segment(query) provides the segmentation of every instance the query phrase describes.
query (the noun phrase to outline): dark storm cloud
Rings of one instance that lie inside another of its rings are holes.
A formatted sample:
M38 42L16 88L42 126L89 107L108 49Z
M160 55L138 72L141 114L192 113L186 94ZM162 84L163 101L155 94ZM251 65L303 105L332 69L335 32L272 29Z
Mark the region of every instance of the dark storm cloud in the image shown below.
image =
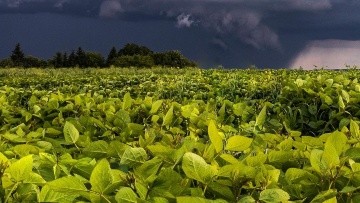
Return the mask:
M228 64L248 64L257 63L278 66L285 66L305 47L307 43L316 40L336 39L345 40L360 40L360 2L356 0L0 0L0 14L25 13L53 13L72 16L89 17L96 20L95 30L101 23L109 21L122 23L127 22L137 24L141 26L145 23L154 23L154 29L163 23L167 29L173 29L170 33L185 33L206 32L209 36L202 38L194 34L194 37L199 37L195 41L205 49L208 55L200 57L209 61L205 64L223 63ZM180 38L183 50L190 50L192 46L197 46L197 44L185 44L190 38ZM155 48L160 47L161 41L154 43ZM172 37L163 35L163 39ZM207 46L203 45L206 39Z
M224 37L229 34L234 35L244 43L248 44L258 49L266 48L281 49L281 43L278 35L275 30L264 22L267 17L267 13L272 12L297 11L318 11L331 9L332 3L328 0L319 0L315 1L305 0L102 0L2 0L0 3L2 12L49 12L66 13L75 15L96 16L104 18L118 18L131 20L131 16L138 14L138 19L142 14L144 19L149 17L153 18L158 17L162 19L173 20L176 27L181 28L188 28L194 26L199 26L210 30ZM220 39L216 39L217 44L225 44Z

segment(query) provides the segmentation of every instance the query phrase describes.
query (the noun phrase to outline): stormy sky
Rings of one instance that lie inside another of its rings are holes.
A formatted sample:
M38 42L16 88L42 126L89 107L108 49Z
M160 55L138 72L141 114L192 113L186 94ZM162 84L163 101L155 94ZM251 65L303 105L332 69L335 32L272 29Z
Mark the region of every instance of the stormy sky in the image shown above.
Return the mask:
M333 68L341 68L347 65L360 65L360 1L356 0L0 0L0 58L8 57L17 42L21 43L24 53L47 59L53 56L56 51L70 51L80 46L86 50L99 52L106 56L113 45L120 49L126 43L136 43L147 46L155 51L179 50L187 57L197 62L204 67L215 67L219 65L226 67L246 67L253 64L258 67L279 68L287 68L296 67L311 68L315 66Z

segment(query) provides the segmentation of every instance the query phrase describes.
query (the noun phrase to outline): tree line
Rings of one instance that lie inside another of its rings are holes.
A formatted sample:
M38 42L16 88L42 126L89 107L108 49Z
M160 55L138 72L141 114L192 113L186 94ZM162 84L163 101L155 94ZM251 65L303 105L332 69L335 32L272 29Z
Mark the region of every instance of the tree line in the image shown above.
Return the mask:
M42 68L51 67L57 68L76 67L84 68L93 67L108 67L112 66L119 67L146 67L146 68L155 66L168 67L177 67L181 68L188 67L197 67L196 63L188 59L177 50L158 53L153 51L146 47L132 43L128 43L122 48L118 50L113 46L105 59L100 53L92 52L88 52L79 47L76 51L74 50L68 54L67 52L57 52L53 57L48 60L44 60L30 55L25 55L21 48L19 42L15 47L10 56L11 57L0 60L0 67L4 68L9 67L38 67Z

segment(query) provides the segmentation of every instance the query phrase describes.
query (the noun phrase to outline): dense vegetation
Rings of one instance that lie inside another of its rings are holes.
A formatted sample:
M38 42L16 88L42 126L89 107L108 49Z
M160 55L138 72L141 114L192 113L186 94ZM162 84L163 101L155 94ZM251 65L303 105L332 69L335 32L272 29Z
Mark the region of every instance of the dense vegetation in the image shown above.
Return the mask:
M328 202L360 202L360 133L359 129L360 95L359 70L334 71L248 70L152 69L73 69L14 69L0 70L0 165L1 187L0 194L2 202L155 202Z
M95 68L116 66L117 67L128 67L149 68L154 66L161 67L177 67L181 68L190 67L195 67L197 66L195 62L191 61L185 57L178 51L168 51L160 53L155 53L147 47L138 45L133 43L131 44L127 44L122 48L118 52L114 46L110 51L106 59L101 54L94 52L86 52L80 46L75 53L74 49L70 54L63 52L58 52L50 59L46 61L37 57L29 56L25 56L21 48L20 43L16 45L9 58L0 60L0 68L19 67L23 67L27 68L32 67L44 68L48 67L59 68L67 68L74 67L87 68L91 67Z

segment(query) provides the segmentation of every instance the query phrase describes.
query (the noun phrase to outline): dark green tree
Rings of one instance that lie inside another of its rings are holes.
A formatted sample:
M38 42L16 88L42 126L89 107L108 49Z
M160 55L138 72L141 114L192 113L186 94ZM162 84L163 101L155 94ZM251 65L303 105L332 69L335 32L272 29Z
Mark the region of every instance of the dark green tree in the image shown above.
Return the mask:
M112 48L109 53L106 61L106 65L109 66L113 65L114 61L114 60L118 55L117 51L115 47L112 47Z
M50 63L56 68L64 67L63 66L63 56L61 52L57 52L53 58L54 59L50 60Z
M166 51L168 52L160 53L156 53L152 55L155 65L159 66L168 67L177 67L181 68L188 67L194 67L198 66L196 64L185 57L178 51Z
M68 63L69 65L68 61L68 57L66 52L64 52L63 55L63 65L62 63L63 67L69 67Z
M75 67L77 64L77 58L75 52L76 51L72 51L69 56L68 58L68 62L67 66L70 67Z
M85 53L81 47L79 47L76 53L77 64L79 67L84 68L88 66L87 61L86 51Z
M5 58L7 59L0 60L0 67L5 68L15 67L14 66L14 64L12 60L10 59L12 58Z
M124 56L120 56L115 59L114 64L115 66L122 67L132 67L149 68L153 66L154 66L154 62L151 56L147 56L135 55L131 56L128 55Z
M88 52L86 53L87 63L87 67L103 67L105 63L105 61L102 55L98 53L92 52Z
M24 62L23 66L26 68L29 68L33 67L38 68L43 68L47 66L47 62L43 60L33 56L27 56L24 58Z
M15 48L12 52L11 57L10 57L14 64L14 66L22 66L24 62L24 54L21 48L20 43L17 43Z
M153 51L152 51L148 48L144 46L142 46L132 43L128 43L121 49L119 51L118 55L121 56L131 56L138 55L145 56L153 54Z

